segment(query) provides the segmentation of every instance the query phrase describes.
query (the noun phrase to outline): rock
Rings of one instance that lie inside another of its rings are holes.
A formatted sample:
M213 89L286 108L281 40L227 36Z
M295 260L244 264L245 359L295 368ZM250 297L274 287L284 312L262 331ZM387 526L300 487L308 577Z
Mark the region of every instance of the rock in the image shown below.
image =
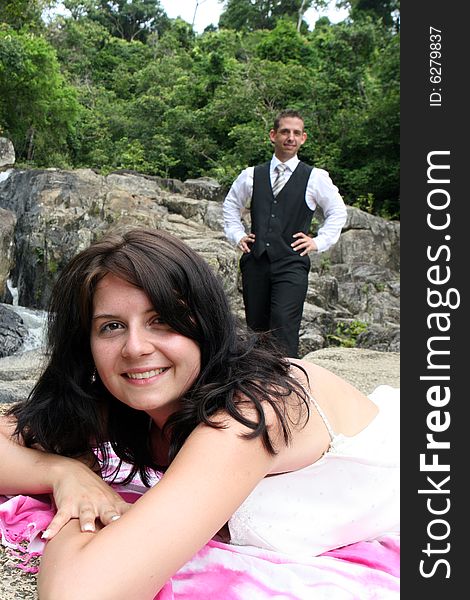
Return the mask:
M222 208L222 204L218 202L212 201L208 201L206 211L204 217L204 224L208 226L210 229L222 232L224 229L223 213Z
M307 302L327 309L339 303L339 288L338 279L329 273L321 274L317 271L313 271L311 270L309 274L309 283L306 298Z
M201 224L204 222L204 216L206 212L208 200L198 200L191 198L174 195L165 198L165 204L171 212L182 215L185 218Z
M336 277L338 288L338 303L345 308L358 319L366 322L379 323L389 322L394 323L399 323L400 317L400 288L399 273L375 264L362 264L348 266L344 264L332 266L329 272Z
M19 354L0 358L0 404L12 403L26 398L32 390L43 367L44 361L44 354L40 349L36 349Z
M383 326L373 324L368 326L366 331L358 335L356 342L356 346L360 348L372 348L376 350L387 352L399 352L400 348L400 327L395 325Z
M210 230L203 223L205 201L175 196L163 188L156 179L133 174L113 173L105 177L89 169L81 169L74 171L50 170L17 171L0 184L0 205L15 212L18 218L16 241L16 268L13 274L14 283L19 291L19 305L45 309L53 285L59 272L72 256L110 228L136 226L151 227L171 232L189 243L197 239L200 246L204 245L205 258L217 269L224 273L225 288L228 294L237 293L234 279L237 273L237 252L224 238L223 233Z
M18 354L0 358L0 381L24 381L37 379L42 369L45 359L44 352L40 349L35 349Z
M189 179L184 182L184 188L183 193L187 196L191 198L217 201L222 202L224 199L227 191L214 179L207 177L201 177L196 179Z
M10 381L6 382L0 380L0 404L9 404L26 399L37 381L34 380Z
M325 346L325 337L321 330L316 330L312 328L306 328L305 330L300 332L298 354L301 357L303 357L314 351L321 349Z
M390 269L394 271L399 271L400 249L400 223L396 221L388 221L377 216L371 215L357 208L347 206L347 219L338 242L329 250L323 253L310 257L316 269L320 269L323 263L327 262L331 265L338 264L344 264L349 266L366 263L365 257L369 258L373 252L374 259L372 264Z
M325 348L310 353L303 358L331 371L354 385L364 393L369 394L379 385L385 384L394 387L400 387L400 355L396 352L384 352L354 348Z
M3 600L38 600L37 587L37 575L27 572L18 567L12 559L10 552L0 545L0 598ZM38 558L32 560L31 566L38 564Z
M9 139L4 137L0 137L0 168L4 167L13 166L15 162L15 152L13 144Z
M24 324L22 319L13 311L2 305L0 305L0 357L3 357L11 355L21 348L28 333L27 329Z
M11 211L0 208L0 302L8 302L11 297L7 285L7 280L14 266L15 260L15 256L14 233L17 220L15 214Z

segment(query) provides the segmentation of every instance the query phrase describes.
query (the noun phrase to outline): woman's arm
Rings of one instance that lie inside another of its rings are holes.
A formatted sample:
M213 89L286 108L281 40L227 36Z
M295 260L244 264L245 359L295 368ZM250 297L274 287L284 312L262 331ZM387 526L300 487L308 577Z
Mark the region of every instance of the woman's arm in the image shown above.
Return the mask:
M240 436L247 431L237 422L227 420L227 428L216 429L200 425L192 433L159 483L136 502L123 517L95 534L81 534L75 522L69 523L47 546L42 560L39 582L40 600L132 600L151 600L170 577L194 555L227 521L260 480L272 469L277 457L268 454L259 438L248 440Z
M0 420L0 455L2 459L0 463L0 493L8 495L22 493L39 494L52 492L54 479L56 478L56 469L60 464L60 457L56 457L37 450L27 448L16 442L12 436L14 429L14 422L3 416Z
M24 447L13 439L14 421L5 417L0 417L0 493L7 495L52 493L58 511L49 526L45 537L52 538L70 519L78 518L82 530L94 531L97 517L105 525L112 521L114 516L123 514L129 506L114 490L88 467L77 460L47 453L39 450Z

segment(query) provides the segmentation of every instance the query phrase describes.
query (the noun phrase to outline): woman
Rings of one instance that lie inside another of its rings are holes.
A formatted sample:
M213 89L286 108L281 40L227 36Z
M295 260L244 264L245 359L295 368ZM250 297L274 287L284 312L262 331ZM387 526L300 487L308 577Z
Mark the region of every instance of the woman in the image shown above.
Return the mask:
M162 231L132 230L122 234L110 234L77 255L63 271L53 291L49 313L49 361L27 402L14 407L4 427L0 489L2 493L53 493L58 512L44 536L49 539L41 565L39 588L41 600L152 599L165 582L218 532L237 544L311 555L398 530L398 424L396 402L387 397L379 406L340 378L310 363L282 358L275 349L242 330L233 317L220 282L203 259L182 242ZM153 469L163 470L165 475L130 508L96 473L108 472L109 443L118 457L134 466L128 480L138 472L146 484Z

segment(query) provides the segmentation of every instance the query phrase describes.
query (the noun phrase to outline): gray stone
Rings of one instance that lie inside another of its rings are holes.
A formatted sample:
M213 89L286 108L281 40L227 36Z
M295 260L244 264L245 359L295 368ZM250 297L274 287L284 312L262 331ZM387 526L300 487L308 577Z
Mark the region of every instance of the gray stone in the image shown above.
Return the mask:
M34 380L39 376L45 360L43 351L40 349L36 349L17 354L0 358L0 381L13 381Z
M40 374L44 364L44 355L40 348L22 353L0 358L0 404L12 403L27 398L34 386Z
M15 312L3 305L0 305L0 357L4 357L13 354L21 348L28 332L21 318Z
M4 137L0 137L0 168L3 167L13 166L16 160L15 156L15 152L13 144L9 139Z
M190 198L219 201L219 202L223 201L226 191L215 179L208 177L202 177L195 179L189 179L184 182L184 188L183 193Z
M364 393L369 394L378 386L384 384L394 387L400 387L400 355L396 352L384 352L354 348L325 348L310 353L303 358L331 371L354 385Z
M0 302L7 302L10 298L7 286L7 281L14 266L15 260L14 232L17 219L15 215L12 211L0 208Z

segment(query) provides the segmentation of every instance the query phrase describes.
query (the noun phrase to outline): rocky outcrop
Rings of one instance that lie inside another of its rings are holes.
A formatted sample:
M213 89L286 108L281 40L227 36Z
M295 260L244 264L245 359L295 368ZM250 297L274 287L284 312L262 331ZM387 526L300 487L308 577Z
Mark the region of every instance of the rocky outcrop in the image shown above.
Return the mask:
M16 160L14 147L12 143L9 139L4 137L0 137L0 169L6 167L13 166Z
M209 206L216 201L197 200L179 196L162 187L157 179L119 173L103 176L86 169L77 171L37 170L13 172L8 179L0 184L0 206L14 213L17 218L15 239L16 265L12 274L13 283L18 289L20 306L45 308L51 288L61 268L77 252L113 226L148 226L172 232L200 252L222 276L227 293L232 296L236 293L237 265L237 252L224 238L222 231L211 229L203 223ZM189 219L180 213L190 214Z
M25 307L46 308L51 288L64 264L78 251L112 227L123 226L146 226L167 230L185 241L202 255L220 275L225 289L235 310L243 316L243 308L238 266L239 252L225 240L223 232L222 205L224 190L216 181L206 178L184 182L122 171L103 176L89 169L67 171L54 169L40 170L23 170L11 169L6 177L0 178L0 205L6 226L0 229L0 245L11 250L0 276L0 295L8 274L18 291L18 303ZM338 243L328 252L311 256L311 270L301 330L300 355L332 345L349 345L391 351L399 350L399 223L387 221L348 206L348 219Z
M7 356L0 359L0 404L6 404L26 399L35 384L43 366L44 356L40 349L25 352L20 355Z
M5 302L9 303L12 299L7 286L7 280L14 267L15 261L14 233L16 224L16 217L13 212L0 208L0 302Z
M4 357L13 354L21 348L27 336L27 329L22 319L12 310L0 304L0 357Z

